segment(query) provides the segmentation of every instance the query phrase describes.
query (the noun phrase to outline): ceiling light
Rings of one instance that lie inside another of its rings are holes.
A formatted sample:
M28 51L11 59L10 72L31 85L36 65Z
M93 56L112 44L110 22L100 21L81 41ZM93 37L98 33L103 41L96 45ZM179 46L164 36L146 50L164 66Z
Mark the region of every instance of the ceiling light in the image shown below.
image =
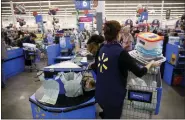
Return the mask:
M108 9L119 9L123 8L127 9L128 8L132 8L136 10L136 7L105 7ZM185 7L162 7L165 8L185 8ZM150 8L162 8L160 7L147 7Z
M119 16L126 15L132 15L132 16L136 14L117 14L113 13L109 13L105 15ZM160 16L160 14L149 14L149 18L151 16ZM171 16L177 16L182 14L171 14ZM163 14L163 16L165 15L167 14Z
M124 12L131 11L136 12L136 10L135 9L131 9L131 10L126 9L112 10L113 9L109 10L111 9L106 9L105 12L109 11L116 12ZM177 11L181 11L185 12L185 9L181 9L179 10L171 10L171 12ZM154 10L157 11L161 11L159 8L158 10ZM151 10L149 9L148 9L149 11ZM165 11L167 10L162 10Z
M57 12L57 14L63 13L65 16L65 14L70 15L72 15L72 13L67 13L61 12ZM12 13L2 13L2 15L12 15ZM43 13L41 14L47 14L49 12L38 12L39 14ZM31 12L26 12L26 14L33 13ZM16 14L14 15L18 15L20 14ZM22 16L21 14L20 16ZM23 15L24 15L24 14L23 13Z
M73 15L55 15L55 17L62 17L71 16L75 16ZM12 17L12 15L2 15L2 17ZM32 17L34 16L22 15L20 16L23 17ZM48 14L41 14L44 16L48 16Z
M29 1L25 2L24 1L20 2L12 2L15 3L19 3L23 4L30 3L41 3L39 2L44 3L49 3L47 2L53 3L54 2L58 3L61 2L59 3L70 2L68 1ZM1 2L1 4L10 4L10 2Z
M113 5L117 6L124 5L136 5L136 7L139 3L121 3L113 4L115 3L111 4L113 3L107 3L109 4L104 4L108 6ZM162 3L141 3L143 5L161 5ZM174 5L180 4L181 5L185 5L185 3L165 3L163 4L171 5L175 4Z
M25 6L25 8L39 8L42 7L40 8L48 7L49 9L49 5L43 5L41 6ZM65 7L63 6L68 7L73 7L75 6L73 5L57 5L55 6L60 6ZM0 7L3 8L12 8L10 7ZM51 5L54 6L56 5ZM65 8L68 9L70 8ZM76 8L72 8L74 9Z

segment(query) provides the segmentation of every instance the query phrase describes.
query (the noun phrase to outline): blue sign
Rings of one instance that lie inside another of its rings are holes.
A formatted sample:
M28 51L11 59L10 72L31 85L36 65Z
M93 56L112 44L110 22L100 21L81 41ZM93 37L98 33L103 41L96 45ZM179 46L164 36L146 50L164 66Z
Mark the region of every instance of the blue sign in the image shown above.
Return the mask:
M151 103L152 97L152 93L151 92L147 92L139 91L130 90L128 94L128 99L131 100L143 102Z
M42 22L43 21L42 16L43 15L38 15L34 18L36 19L36 23Z
M142 12L141 15L141 19L142 21L147 20L148 20L148 12Z
M87 17L94 17L96 15L92 14L86 14Z
M81 10L90 10L91 8L91 4L90 0L75 0L75 5L76 9Z
M79 27L80 31L83 31L84 29L84 23L79 23Z

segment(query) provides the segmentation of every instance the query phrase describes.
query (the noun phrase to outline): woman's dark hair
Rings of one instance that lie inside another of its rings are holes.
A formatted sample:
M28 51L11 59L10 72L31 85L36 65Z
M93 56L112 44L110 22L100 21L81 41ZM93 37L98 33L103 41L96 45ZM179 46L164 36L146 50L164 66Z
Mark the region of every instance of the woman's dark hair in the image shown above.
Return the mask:
M110 20L112 21L107 21L104 25L104 30L103 28L104 32L105 40L107 41L111 41L115 40L118 34L121 29L121 26L119 22L114 20Z
M87 44L96 43L94 44L99 44L104 42L104 37L100 35L92 35L89 39L87 43Z
M177 34L175 31L174 36L178 36L178 32Z
M30 33L29 35L34 38L38 38L37 37L34 33Z
M24 36L24 32L20 31L18 31L18 38L20 38L21 34L23 38Z

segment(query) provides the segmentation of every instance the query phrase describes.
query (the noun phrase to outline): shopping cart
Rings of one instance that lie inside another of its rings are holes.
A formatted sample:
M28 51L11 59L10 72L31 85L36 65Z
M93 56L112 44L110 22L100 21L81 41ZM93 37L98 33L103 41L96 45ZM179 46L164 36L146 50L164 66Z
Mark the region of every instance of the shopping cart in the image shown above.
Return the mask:
M41 54L41 61L42 59L45 63L46 62L45 64L47 65L47 50L48 43L46 43L42 41L43 42L36 43L38 49L40 50Z
M24 48L24 52L25 62L25 66L28 66L31 73L33 70L37 70L36 62L37 56L37 51L34 49L28 48Z
M137 78L133 73L129 72L128 74L127 93L126 97L125 97L122 115L124 119L151 119L153 116L158 114L160 109L160 105L162 93L162 82L160 72L160 68L156 68L152 70L149 70L147 74L141 78ZM131 51L129 54L136 59L138 64L144 66L142 65L146 65L147 61L140 57L135 54L131 54L135 51ZM138 79L144 82L141 84L136 84L134 83L136 79ZM156 62L160 63L165 61L165 58L162 58Z
M147 85L148 86L130 85L128 83L127 88L127 95L124 101L123 114L123 118L130 119L136 119L134 118L140 119L144 119L144 118L148 119L152 118L153 115L157 115L159 113L161 97L162 93L162 86L160 72L157 73L159 74L148 74L141 78L143 80L144 80ZM138 79L137 78L134 74L130 72L128 76L128 80L134 79ZM154 87L153 83L156 83L156 87Z

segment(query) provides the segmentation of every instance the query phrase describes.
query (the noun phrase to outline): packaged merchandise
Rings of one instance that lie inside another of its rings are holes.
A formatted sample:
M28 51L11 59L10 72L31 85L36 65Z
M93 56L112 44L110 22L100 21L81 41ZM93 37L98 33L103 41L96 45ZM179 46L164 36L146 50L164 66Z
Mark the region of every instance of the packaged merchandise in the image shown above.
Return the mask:
M62 48L66 48L66 40L64 36L62 37L60 37L60 47Z

